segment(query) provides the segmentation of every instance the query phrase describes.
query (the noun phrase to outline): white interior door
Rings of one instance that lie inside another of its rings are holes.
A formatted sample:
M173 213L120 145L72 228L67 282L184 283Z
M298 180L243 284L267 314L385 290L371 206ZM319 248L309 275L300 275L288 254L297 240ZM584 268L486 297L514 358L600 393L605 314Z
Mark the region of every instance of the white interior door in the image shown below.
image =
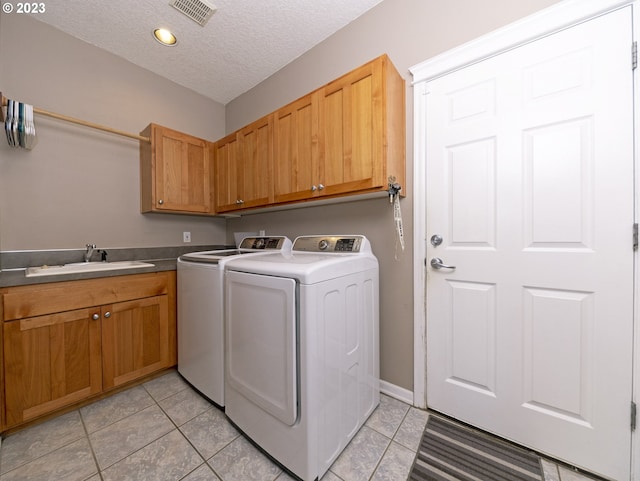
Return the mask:
M580 467L619 480L630 478L633 314L633 98L630 54L632 41L631 8L626 7L428 82L426 90L427 274L427 406ZM455 268L433 268L428 265L434 257ZM436 233L444 240L434 247L429 240Z

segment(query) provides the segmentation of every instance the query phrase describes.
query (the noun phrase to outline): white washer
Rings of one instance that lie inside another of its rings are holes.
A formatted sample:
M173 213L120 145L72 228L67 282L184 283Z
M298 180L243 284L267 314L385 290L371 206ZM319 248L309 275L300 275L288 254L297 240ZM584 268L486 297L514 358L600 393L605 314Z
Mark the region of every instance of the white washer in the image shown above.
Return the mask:
M295 239L291 252L247 258L236 258L225 265L226 415L241 431L290 472L306 481L321 478L379 403L379 268L369 242L363 235L342 236L303 236Z
M223 307L224 265L231 259L246 255L251 256L274 252L288 252L291 248L291 240L282 236L274 237L246 237L237 249L218 250L189 253L181 256L177 262L177 325L178 371L190 383L203 394L220 407L224 407L224 312Z

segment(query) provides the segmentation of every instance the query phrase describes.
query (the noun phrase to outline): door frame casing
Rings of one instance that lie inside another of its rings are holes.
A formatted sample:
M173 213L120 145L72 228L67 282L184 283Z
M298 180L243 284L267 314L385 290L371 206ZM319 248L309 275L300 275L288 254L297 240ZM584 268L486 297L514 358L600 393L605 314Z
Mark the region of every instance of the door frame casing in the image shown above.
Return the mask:
M428 82L452 72L598 16L629 5L633 6L633 40L637 40L637 26L640 20L640 14L635 6L640 0L566 0L416 65L409 69L413 76L414 96L414 162L413 169L414 216L414 385L413 394L415 407L427 408L426 375L426 292L428 272L426 266L427 233L426 216L426 111L428 107ZM636 253L634 259L634 338L633 395L635 401L640 400L640 336L638 318L640 303L637 288L640 277ZM635 191L634 219L636 223L640 206L638 193L638 153L636 148L634 152L634 164L636 173L634 181ZM632 449L632 480L640 480L640 450ZM638 76L634 75L633 83L634 93L634 122L640 126L639 104L637 98ZM632 435L632 447L637 446L639 427ZM631 69L631 45L629 47L630 71ZM640 140L640 136L636 133L635 144Z

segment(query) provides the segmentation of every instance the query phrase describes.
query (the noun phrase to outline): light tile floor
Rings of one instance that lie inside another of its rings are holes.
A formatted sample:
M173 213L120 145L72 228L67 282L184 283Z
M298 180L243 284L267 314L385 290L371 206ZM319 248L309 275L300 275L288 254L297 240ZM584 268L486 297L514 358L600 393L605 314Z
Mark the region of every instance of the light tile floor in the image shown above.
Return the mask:
M0 448L0 481L169 481L292 481L290 477L238 433L220 410L198 394L174 370L162 376L38 425L30 427L5 438ZM429 414L382 394L381 404L325 475L321 481L406 481ZM584 481L589 479L567 469L544 461L545 481Z

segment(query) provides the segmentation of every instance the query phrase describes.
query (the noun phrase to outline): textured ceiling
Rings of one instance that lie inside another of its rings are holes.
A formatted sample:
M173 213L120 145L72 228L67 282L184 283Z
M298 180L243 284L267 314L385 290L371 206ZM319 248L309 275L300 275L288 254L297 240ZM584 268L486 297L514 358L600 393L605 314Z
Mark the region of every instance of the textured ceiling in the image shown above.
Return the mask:
M225 104L253 87L379 3L382 0L209 0L218 9L203 28L169 5L169 0L46 0L46 13L33 14L33 17L87 42L106 50L221 103ZM152 30L159 27L169 28L179 39L175 47L163 47L152 38Z

